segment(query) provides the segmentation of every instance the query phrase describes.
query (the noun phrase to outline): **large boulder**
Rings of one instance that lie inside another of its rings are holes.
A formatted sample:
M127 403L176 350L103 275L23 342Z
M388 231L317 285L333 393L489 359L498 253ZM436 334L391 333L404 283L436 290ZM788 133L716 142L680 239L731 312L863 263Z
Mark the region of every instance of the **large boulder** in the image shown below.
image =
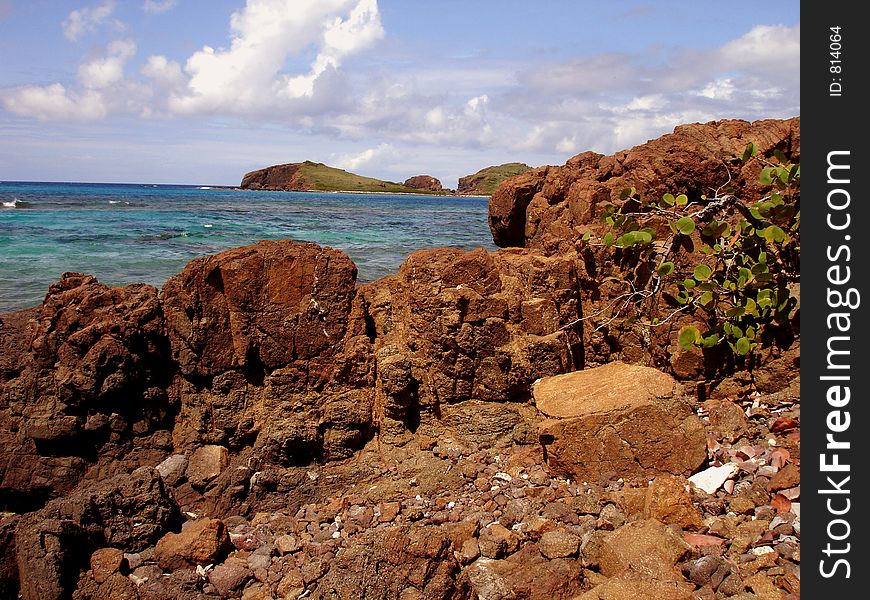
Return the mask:
M679 398L676 380L652 368L615 362L604 366L543 379L535 384L533 392L537 408L548 418L539 428L539 438L545 448L548 466L552 472L574 479L594 481L603 476L646 477L667 473L687 475L699 467L706 457L706 439L703 425L688 403Z

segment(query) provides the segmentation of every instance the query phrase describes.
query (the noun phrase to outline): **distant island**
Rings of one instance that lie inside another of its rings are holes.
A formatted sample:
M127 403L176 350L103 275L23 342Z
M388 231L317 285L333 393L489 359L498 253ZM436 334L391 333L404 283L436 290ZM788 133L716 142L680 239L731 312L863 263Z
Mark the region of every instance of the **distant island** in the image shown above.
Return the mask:
M438 186L433 185L433 181L418 179L428 177L411 178L404 184L367 177L323 164L310 161L298 162L271 166L245 174L240 185L241 189L288 191L326 191L375 192L429 194L448 194L449 190L443 190L437 180L431 178ZM412 187L419 181L420 187Z
M300 163L290 163L271 166L244 174L240 185L240 189L279 191L310 191L386 193L404 193L444 195L448 194L467 195L491 195L501 182L508 178L528 171L532 168L522 163L510 163L485 168L474 174L459 179L459 186L456 191L445 189L437 178L427 175L417 175L409 178L403 183L392 182L360 175L342 169L311 161L305 161Z
M494 192L503 181L511 177L522 174L533 168L523 163L518 163L514 162L484 168L473 174L459 179L459 184L456 193L464 195L485 195L490 197Z

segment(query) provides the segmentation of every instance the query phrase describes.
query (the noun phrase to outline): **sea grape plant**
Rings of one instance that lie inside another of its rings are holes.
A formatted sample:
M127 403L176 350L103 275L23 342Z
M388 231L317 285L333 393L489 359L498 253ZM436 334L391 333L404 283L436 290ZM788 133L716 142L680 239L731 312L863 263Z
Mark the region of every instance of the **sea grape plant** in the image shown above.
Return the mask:
M680 328L678 342L683 349L727 346L738 358L752 354L772 340L774 329L787 321L798 300L791 295L789 285L800 280L800 165L792 162L778 149L770 160L760 156L758 146L750 142L740 158L743 163L753 160L761 161L760 183L767 193L762 199L750 205L737 198L727 184L712 194L693 201L685 194L665 193L660 200L642 199L634 188L624 189L620 196L623 204L606 208L601 215L608 228L600 241L603 245L619 248L623 256L629 256L650 273L644 288L631 294L641 299L640 314L662 314L654 309L663 298L671 307L669 316L641 322L654 327L678 313L687 312L699 317L705 326L688 325ZM667 223L666 235L662 236L650 225L653 216L664 217ZM628 319L633 323L639 319L636 314ZM589 242L591 235L587 233L583 238Z

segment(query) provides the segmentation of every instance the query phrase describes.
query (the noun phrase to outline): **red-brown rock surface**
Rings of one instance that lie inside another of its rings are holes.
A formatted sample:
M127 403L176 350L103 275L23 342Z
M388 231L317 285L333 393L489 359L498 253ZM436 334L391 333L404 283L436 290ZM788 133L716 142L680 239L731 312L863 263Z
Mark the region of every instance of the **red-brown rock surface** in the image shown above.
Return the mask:
M758 200L761 189L758 183L759 163L740 164L739 158L748 143L754 141L763 155L772 156L774 149L779 149L793 160L799 160L800 150L799 117L788 120L745 121L727 120L704 124L680 125L674 132L630 149L607 156L588 152L577 155L560 167L541 167L505 181L492 196L489 206L489 222L496 244L503 247L512 246L543 248L549 251L573 250L575 242L595 223L601 203L618 202L622 189L635 187L642 197L659 200L664 193L685 193L693 198L727 187L732 187L738 195L750 201Z
M443 190L441 182L437 178L427 175L418 175L407 179L403 185L411 188L430 191L439 191Z
M242 189L261 190L306 191L311 188L310 183L304 178L300 172L301 163L290 163L286 164L276 165L263 169L255 170L244 175L240 185Z
M507 208L505 224L521 213L523 247L497 251L426 250L412 253L395 275L358 287L354 264L342 252L305 243L266 242L195 260L159 292L150 286L108 287L85 275L69 274L52 287L40 308L0 317L0 509L16 512L0 514L0 595L40 598L195 599L224 597L441 599L574 597L615 600L654 596L676 599L800 594L800 409L797 343L757 370L727 378L703 404L693 394L711 389L704 357L679 353L674 339L680 320L647 335L610 327L598 310L631 287L634 275L604 252L577 251L577 235L595 226L594 207L628 184L645 193L697 177L699 190L722 174L702 158L741 149L751 138L767 153L776 145L796 157L800 140L795 121L686 126L670 137L611 157L583 154L562 167L533 172L505 185L530 199ZM708 493L682 478L705 464L727 467L731 478ZM732 170L738 190L750 190L755 173ZM179 505L191 522L179 530Z

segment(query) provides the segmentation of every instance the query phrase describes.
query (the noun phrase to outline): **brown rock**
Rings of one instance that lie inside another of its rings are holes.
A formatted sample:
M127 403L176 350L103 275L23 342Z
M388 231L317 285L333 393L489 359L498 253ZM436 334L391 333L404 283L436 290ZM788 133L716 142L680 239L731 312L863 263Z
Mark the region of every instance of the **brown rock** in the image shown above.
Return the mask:
M701 512L692 504L692 497L688 489L688 482L683 476L660 475L654 479L647 489L643 513L645 517L655 519L664 523L677 525L686 530L700 530L704 524Z
M412 586L427 600L461 597L464 586L458 581L459 565L452 556L449 537L442 528L427 526L401 526L382 530L374 530L354 537L342 551L330 562L328 571L318 580L316 589L311 595L312 599L338 598L350 600L360 598L399 598L402 591Z
M544 247L552 240L558 240L560 247L573 249L575 227L593 223L597 215L596 207L606 201L619 201L619 192L628 187L635 187L643 197L660 199L664 193L690 192L706 193L728 181L737 187L737 194L752 202L760 197L761 187L757 182L757 164L739 165L737 159L749 141L755 142L763 154L768 155L777 147L797 162L800 153L799 118L789 120L748 122L732 120L678 126L673 133L608 157L588 152L572 157L565 166L540 168L506 181L495 191L489 206L489 222L495 243L500 246ZM541 203L532 204L536 194L540 194Z
M730 401L721 401L713 400L705 403L704 406L708 409L710 423L713 427L718 437L729 442L734 442L739 438L748 434L750 427L749 422L740 406Z
M333 350L333 341L343 337L354 289L356 267L344 253L312 244L284 240L263 242L191 261L180 274L169 279L162 289L164 309L173 355L184 374L207 376L234 369L254 371L282 367L298 359L310 359Z
M691 584L674 582L645 579L634 576L616 576L598 585L591 590L576 597L575 600L647 600L652 597L661 600L695 600L694 588Z
M172 571L198 565L203 565L216 562L227 552L230 545L230 539L223 522L218 519L203 519L188 524L180 533L169 533L159 540L155 549L155 559L160 567L166 571Z
M580 538L573 534L563 531L551 531L543 534L537 544L542 555L549 559L566 558L574 555L578 552L580 544Z
M497 559L513 553L519 548L519 538L515 533L498 523L494 523L481 530L478 540L481 555L487 558Z
M238 596L245 583L252 577L252 573L244 559L234 557L230 557L223 563L217 566L208 573L208 580L222 597L233 597Z
M417 175L419 176L414 176L406 180L403 185L411 188L430 191L440 191L443 189L441 183L438 179L428 175Z
M605 366L543 379L534 386L535 405L551 419L540 425L539 436L546 449L547 462L552 472L578 480L595 480L603 473L615 473L622 477L655 475L659 473L688 474L700 466L706 457L706 440L702 424L687 404L674 397L676 383L671 377L654 369L616 362Z
M229 464L229 455L226 447L215 445L206 445L196 449L191 455L186 470L186 475L188 479L194 487L203 487L210 481L220 475L223 470Z
M128 475L121 475L81 489L74 494L48 503L42 510L24 515L16 526L16 552L22 597L26 600L50 600L70 597L73 574L87 569L92 547L110 545L133 551L140 551L153 544L178 518L177 506L165 489L161 479L155 470L144 467Z
M22 512L37 510L50 498L72 491L96 455L106 464L118 463L120 468L103 468L104 477L154 462L138 461L138 455L129 453L133 429L141 436L157 428L169 412L167 397L162 391L171 368L161 309L156 289L144 284L112 289L81 273L65 273L59 281L51 286L41 307L0 317L0 353L9 352L0 363L0 391L6 410L0 421L0 444L5 450L0 462L0 502Z
M482 600L510 599L549 600L556 598L570 598L579 593L583 587L583 578L578 576L581 567L576 560L564 558L549 560L542 556L535 544L526 544L520 551L502 560L480 558L465 570L473 596Z
M119 572L126 567L126 561L123 551L115 548L102 548L97 550L91 555L90 562L91 569L94 580L98 583L103 583L112 575Z
M626 524L606 538L602 546L600 556L600 572L610 578L629 569L657 580L674 581L682 578L673 566L691 551L691 547L669 528L655 520L644 520Z
M792 488L800 484L800 468L793 463L789 463L784 468L777 472L769 482L766 488L770 491L777 491Z

